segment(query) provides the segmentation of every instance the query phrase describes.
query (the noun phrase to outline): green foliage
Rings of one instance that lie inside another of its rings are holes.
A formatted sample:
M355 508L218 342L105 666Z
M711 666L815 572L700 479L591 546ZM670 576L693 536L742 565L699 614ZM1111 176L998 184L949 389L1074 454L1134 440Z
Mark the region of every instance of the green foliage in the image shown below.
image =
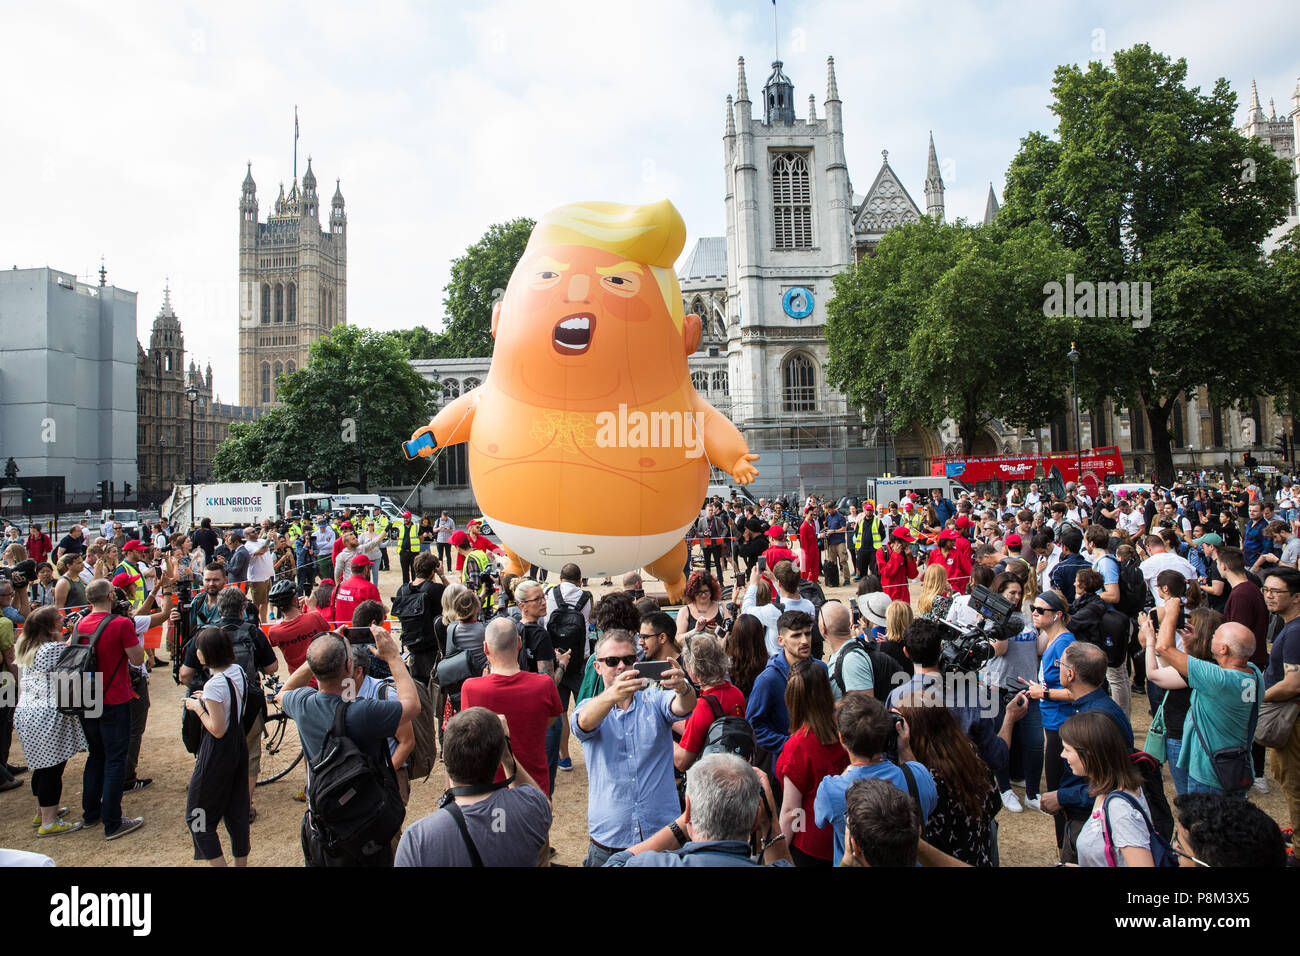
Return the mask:
M967 453L980 429L996 417L1011 425L1037 427L1062 412L1070 373L1064 358L1076 326L1073 320L1044 318L1042 285L1072 269L1074 259L1040 226L1011 231L993 227L943 224L927 219L889 231L873 255L834 279L835 293L829 305L826 335L831 347L826 373L830 382L873 415L881 410L877 391L883 383L890 417L898 426L913 421L935 429L948 417L956 422Z
M399 330L388 333L406 353L411 360L424 360L442 357L443 341L442 333L435 333L421 325L411 329Z
M1079 335L1094 342L1080 365L1081 391L1087 405L1109 395L1134 407L1139 398L1147 410L1159 477L1168 482L1173 477L1168 422L1174 401L1205 384L1215 402L1227 403L1285 389L1299 354L1294 334L1298 300L1282 296L1282 273L1262 258L1261 243L1284 218L1292 187L1291 171L1264 143L1241 136L1233 127L1236 97L1222 78L1208 95L1185 85L1187 66L1139 45L1116 54L1111 65L1063 66L1056 69L1053 111L1059 119L1059 141L1031 132L1010 167L999 224L1011 228L1040 223L1079 258L1074 278L1096 282L1151 282L1151 326L1137 329L1117 318L1083 319Z
M440 335L439 354L427 356L431 358L487 357L492 354L491 317L493 305L508 283L510 276L523 253L535 222L523 217L491 226L481 239L469 247L464 255L452 261L450 281L444 290L444 307L447 318L446 330Z
M365 482L377 484L402 484L416 481L425 470L425 462L406 462L400 446L430 415L434 404L431 386L410 367L405 351L394 336L342 325L312 346L309 361L301 370L278 379L280 406L253 422L233 425L228 439L214 454L214 479L221 481L304 479L316 487L333 487L335 483L354 484L364 468Z

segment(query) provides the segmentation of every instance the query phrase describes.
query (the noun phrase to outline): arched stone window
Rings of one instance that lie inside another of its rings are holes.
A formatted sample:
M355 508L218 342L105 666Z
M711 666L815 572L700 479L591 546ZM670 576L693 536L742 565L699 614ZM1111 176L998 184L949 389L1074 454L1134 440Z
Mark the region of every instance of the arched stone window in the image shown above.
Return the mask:
M296 284L290 283L288 289L287 323L296 323Z
M460 384L458 380L452 379L447 379L442 382L443 394L444 398L448 400L458 398L460 394Z
M284 286L278 283L275 288L275 298L274 323L282 323L284 315Z
M261 307L261 324L270 324L271 318L271 292L269 284L262 284Z
M712 372L711 389L714 393L722 394L728 392L728 373L724 370L720 370Z
M481 381L475 378L469 378L463 381L462 390L467 393L473 389L477 388L481 385Z
M782 368L783 396L783 410L787 412L815 411L817 407L816 386L816 366L811 357L804 353L795 353L786 360Z
M708 389L708 372L696 371L691 373L691 380L695 389L700 392L706 392Z

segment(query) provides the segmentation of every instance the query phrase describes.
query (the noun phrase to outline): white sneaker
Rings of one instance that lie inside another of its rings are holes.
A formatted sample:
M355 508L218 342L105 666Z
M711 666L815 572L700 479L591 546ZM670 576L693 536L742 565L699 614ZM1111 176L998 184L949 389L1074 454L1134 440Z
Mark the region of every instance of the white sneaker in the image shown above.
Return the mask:
M1022 805L1013 790L1009 789L1001 793L1001 801L1004 808L1008 811L1014 813L1018 813L1022 812Z
M1264 776L1254 777L1252 788L1256 791L1262 794L1267 794L1271 791Z
M1041 801L1040 797L1028 798L1027 796L1023 802L1025 807L1031 808L1036 811L1042 812L1041 807Z

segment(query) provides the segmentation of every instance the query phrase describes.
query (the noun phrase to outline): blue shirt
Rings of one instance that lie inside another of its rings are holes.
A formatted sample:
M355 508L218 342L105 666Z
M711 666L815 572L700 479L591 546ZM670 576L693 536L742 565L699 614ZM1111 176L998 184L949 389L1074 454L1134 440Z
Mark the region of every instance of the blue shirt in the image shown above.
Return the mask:
M604 863L605 867L753 867L762 865L751 861L749 844L741 841L704 841L688 843L679 849L671 851L651 851L635 854L625 851L613 855ZM793 866L788 860L777 860L772 866Z
M910 796L906 779L901 769L890 761L882 761L864 766L850 766L840 775L825 777L818 787L814 801L815 824L819 827L831 826L834 837L834 863L838 866L844 855L844 833L846 818L846 793L857 780L870 779L881 779L893 785ZM937 804L937 789L930 771L920 762L909 761L908 765L914 775L920 806L922 829Z
M1093 561L1093 569L1103 577L1103 585L1118 584L1120 569L1118 558L1110 554L1104 554Z
M931 498L931 503L934 507L938 518L941 525L951 518L955 516L955 506L949 499L942 497L936 501Z
M825 518L825 525L828 532L827 540L830 545L845 544L844 530L847 526L847 521L844 515L837 510Z
M1261 517L1257 522L1247 523L1242 540L1242 546L1246 567L1250 568L1261 555L1269 550L1270 544L1264 536L1264 531L1269 523Z
M592 698L579 703L571 715L571 732L582 743L588 774L588 814L590 839L610 848L622 849L641 842L677 818L680 811L673 771L673 722L681 719L670 710L675 694L666 690L651 688L637 692L627 710L615 705L596 729L587 732L580 727L579 716Z
M756 742L775 758L779 756L790 734L789 717L785 702L785 693L790 671L790 666L782 650L770 657L767 665L755 680L748 699L745 715L754 732ZM817 661L825 669L825 662Z
M1093 710L1101 710L1113 719L1120 726L1131 749L1134 745L1134 737L1130 722L1127 716L1108 694L1106 688L1102 687L1065 704L1071 716ZM1088 793L1089 785L1087 779L1076 777L1066 762L1058 787L1057 797L1062 806L1085 812L1091 809L1095 798Z
M1039 680L1050 689L1062 689L1059 672L1060 658L1066 646L1074 641L1074 635L1066 630L1049 645L1040 663ZM1044 699L1041 702L1040 710L1044 730L1058 730L1070 715L1070 702Z

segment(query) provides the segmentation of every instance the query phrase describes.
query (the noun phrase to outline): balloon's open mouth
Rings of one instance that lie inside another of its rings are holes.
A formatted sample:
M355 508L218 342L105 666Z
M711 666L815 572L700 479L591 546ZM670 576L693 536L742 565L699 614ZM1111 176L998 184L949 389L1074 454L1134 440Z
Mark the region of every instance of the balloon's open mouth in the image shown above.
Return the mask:
M596 320L592 313L576 313L565 317L556 324L553 335L553 348L562 355L575 355L584 353L589 349Z

